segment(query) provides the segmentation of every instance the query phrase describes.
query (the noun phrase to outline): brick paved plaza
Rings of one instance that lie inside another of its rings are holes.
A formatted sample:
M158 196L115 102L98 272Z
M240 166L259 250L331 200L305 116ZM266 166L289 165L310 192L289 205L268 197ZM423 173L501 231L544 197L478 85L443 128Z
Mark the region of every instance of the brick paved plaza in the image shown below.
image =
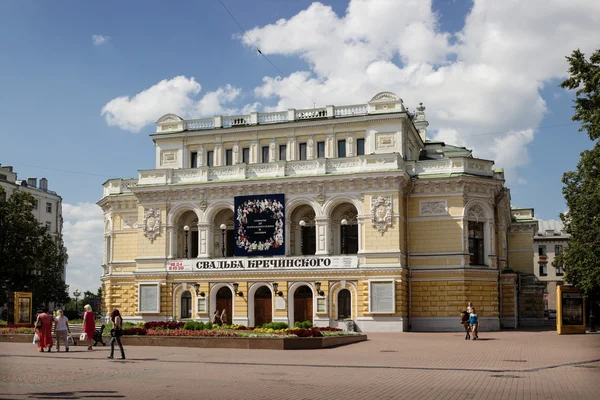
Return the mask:
M38 353L32 344L0 343L0 399L70 399L103 398L160 399L476 399L600 399L600 334L560 336L553 332L502 331L482 334L480 341L465 341L460 333L432 333L370 334L367 342L327 350L288 351L168 348L164 347L126 347L127 361L106 360L110 347L100 347L89 353L84 347L72 348L69 353Z

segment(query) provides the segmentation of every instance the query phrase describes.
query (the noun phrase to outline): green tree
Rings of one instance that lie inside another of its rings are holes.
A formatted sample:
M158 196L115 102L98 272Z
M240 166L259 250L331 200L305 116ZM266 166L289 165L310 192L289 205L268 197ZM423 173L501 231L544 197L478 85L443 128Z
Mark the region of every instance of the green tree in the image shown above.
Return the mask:
M561 83L561 87L572 90L576 89L575 113L572 119L581 123L580 131L585 131L594 144L593 148L582 152L576 171L565 172L562 180L564 184L563 191L568 208L568 213L560 215L566 230L571 235L568 246L562 255L556 258L555 264L564 265L565 279L569 282L580 287L584 294L598 299L600 294L600 258L597 253L600 248L600 144L598 140L600 136L600 48L587 61L582 51L576 50L567 59L570 65L569 71L570 77Z
M39 223L35 218L32 212L36 203L35 199L28 193L16 190L6 201L0 202L0 303L4 304L7 299L7 293L14 291L32 291L34 298L34 305L48 304L50 302L63 302L67 300L66 286L63 277L63 273L67 260L66 251L62 243L62 238L50 234L47 228Z

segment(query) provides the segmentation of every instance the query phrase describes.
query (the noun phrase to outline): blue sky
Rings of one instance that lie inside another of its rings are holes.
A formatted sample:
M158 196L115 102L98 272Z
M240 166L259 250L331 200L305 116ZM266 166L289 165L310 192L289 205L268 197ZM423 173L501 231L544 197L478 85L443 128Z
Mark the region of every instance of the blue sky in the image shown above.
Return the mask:
M281 76L240 34L240 30L218 0L197 1L61 2L26 1L0 2L0 13L6 17L0 29L0 112L3 123L0 135L0 164L13 165L20 179L48 177L50 189L59 192L65 204L65 240L69 248L68 282L73 288L94 289L98 286L102 243L101 215L93 204L101 198L103 181L112 177L136 177L138 169L154 168L154 151L149 134L155 129L151 123L170 110L191 118L213 115L214 111L237 111L311 107L310 100L286 81L263 79ZM412 110L421 100L427 107L431 137L474 148L476 156L496 159L496 167L505 167L514 205L534 208L538 219L556 219L565 208L560 181L563 172L575 168L580 152L592 145L571 120L572 94L557 87L568 69L564 57L577 47L589 53L598 46L600 11L594 1L531 2L447 1L338 1L263 1L222 0L253 40L279 69L320 105L365 103L378 91L389 90L399 95ZM184 88L168 84L179 76ZM164 80L167 87L159 92L156 85ZM148 96L136 100L132 98L145 90ZM106 38L95 44L93 34Z

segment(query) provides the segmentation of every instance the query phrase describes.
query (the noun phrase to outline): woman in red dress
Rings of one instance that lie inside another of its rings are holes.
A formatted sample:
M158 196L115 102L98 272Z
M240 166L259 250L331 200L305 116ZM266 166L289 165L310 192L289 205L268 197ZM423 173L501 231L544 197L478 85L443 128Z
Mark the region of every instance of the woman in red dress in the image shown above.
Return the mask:
M37 344L39 352L44 352L44 348L47 348L48 352L50 352L53 345L52 334L52 316L48 314L48 308L44 308L42 313L38 315L35 324L39 339L39 341Z
M87 350L92 350L92 346L95 329L95 316L90 305L89 304L84 306L85 311L84 316L83 332L87 334L87 341L88 346Z

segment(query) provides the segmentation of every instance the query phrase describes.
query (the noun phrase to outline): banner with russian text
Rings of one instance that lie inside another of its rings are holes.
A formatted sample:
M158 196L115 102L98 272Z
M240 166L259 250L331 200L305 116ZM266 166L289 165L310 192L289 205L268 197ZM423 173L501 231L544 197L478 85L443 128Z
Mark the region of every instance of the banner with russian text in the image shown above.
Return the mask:
M285 255L285 217L284 194L269 194L266 195L238 196L234 198L234 256L266 256Z

